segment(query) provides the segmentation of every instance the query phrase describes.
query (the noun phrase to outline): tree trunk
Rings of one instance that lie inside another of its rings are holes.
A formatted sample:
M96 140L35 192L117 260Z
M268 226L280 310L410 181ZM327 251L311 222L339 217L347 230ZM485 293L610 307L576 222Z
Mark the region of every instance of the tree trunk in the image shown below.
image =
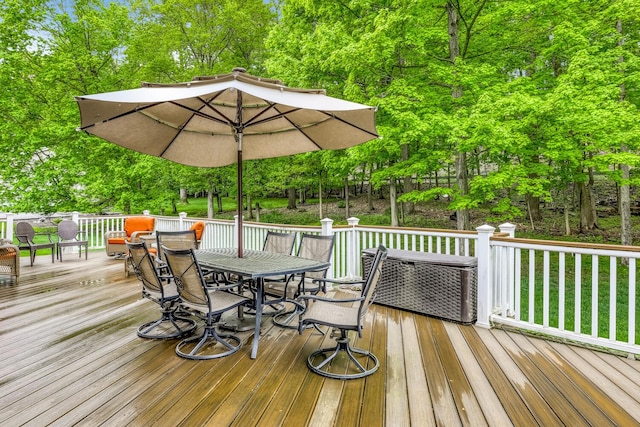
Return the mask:
M247 212L248 210L247 217L249 219L253 219L253 215L252 202L251 197L249 193L248 192L246 196L247 202Z
M455 67L457 58L459 57L459 39L458 16L458 12L454 3L450 0L446 6L448 21L448 25L450 60L453 67ZM466 153L458 151L456 157L456 179L459 195L464 196L468 194L468 174ZM470 226L470 215L468 209L459 209L456 211L457 217L457 230L467 230ZM462 87L458 85L453 85L452 96L454 100L462 97ZM454 77L456 73L454 68ZM457 151L460 148L456 147Z
M405 176L403 182L404 187L403 194L409 193L414 190L413 181L412 176ZM403 202L403 214L413 214L415 210L415 204L412 202ZM403 144L401 147L401 156L403 161L408 161L409 157L409 148L410 148L408 144Z
M370 212L374 211L373 200L373 190L371 180L371 178L373 167L371 167L368 172L368 179L367 196L367 200L368 208L369 212Z
M189 203L188 202L187 189L185 188L180 188L180 203L185 204Z
M456 158L456 178L458 185L459 195L464 195L468 194L468 177L466 159L466 154L462 152L459 152ZM470 213L468 209L457 209L456 214L457 230L468 230L470 227Z
M323 208L322 195L322 180L320 179L318 183L318 187L319 207L319 218L322 219L324 218Z
M350 205L349 194L349 183L348 178L345 178L344 192L345 206L345 217L348 218L350 217L350 208L349 203Z
M211 220L214 216L214 195L215 195L214 191L210 190L208 191L207 192L207 218Z
M215 192L215 196L217 203L217 207L218 207L217 211L218 213L222 213L223 209L221 193L217 191Z
M624 245L632 245L631 221L630 206L630 186L629 182L630 176L630 169L629 165L624 164L620 165L622 182L621 182L619 194L618 208L621 220L621 243ZM626 98L626 86L622 83L620 86L620 102L623 102ZM618 19L616 23L616 29L619 34L622 35L622 20ZM628 150L627 145L623 144L620 151L627 152ZM620 47L624 42L624 38L620 36L618 43ZM624 62L624 57L620 56L618 60L620 63ZM628 264L628 259L624 259L623 263Z
M592 191L593 185L593 178L591 170L589 172L589 179L587 183L578 183L579 198L580 206L580 232L590 231L598 227L597 224L597 218L595 210L595 203Z
M288 202L287 209L296 209L296 189L294 188L288 188L287 190Z
M390 204L391 226L394 227L398 227L399 225L397 211L397 202L396 204L397 196L397 191L395 178L390 178Z
M528 209L529 209L530 220L533 222L540 221L542 220L542 216L540 208L540 199L538 196L534 196L530 194L526 195Z

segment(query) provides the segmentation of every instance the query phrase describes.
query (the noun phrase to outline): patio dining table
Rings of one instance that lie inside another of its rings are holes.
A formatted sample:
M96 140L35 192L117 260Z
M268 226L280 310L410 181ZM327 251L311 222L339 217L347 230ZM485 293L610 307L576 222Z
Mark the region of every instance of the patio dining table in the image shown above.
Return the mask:
M256 313L254 338L251 358L255 359L257 355L261 321L264 290L264 277L291 275L330 268L330 263L295 256L255 250L245 250L242 258L237 257L237 248L220 248L218 249L203 249L195 251L196 257L201 266L218 272L240 276L244 279L252 279L256 284L256 290L255 309Z

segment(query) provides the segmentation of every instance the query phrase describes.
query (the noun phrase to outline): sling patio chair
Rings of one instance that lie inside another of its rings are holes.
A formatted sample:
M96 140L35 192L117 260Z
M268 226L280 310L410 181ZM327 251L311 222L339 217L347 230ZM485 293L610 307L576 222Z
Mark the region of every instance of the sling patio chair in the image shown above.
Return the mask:
M290 255L291 254L295 243L296 237L296 233L291 233L277 232L269 230L266 235L262 250L268 252ZM283 306L279 304L269 304L262 307L269 307L276 311L262 314L275 314L279 313L283 310ZM255 297L257 293L255 283L248 281L246 284L251 292ZM273 277L269 280L285 282L288 278L287 276L282 276L280 277ZM252 315L256 313L253 308L249 308L245 309L245 313Z
M126 242L134 272L142 283L142 296L158 304L161 308L162 316L158 319L144 324L138 328L137 333L141 338L156 339L168 339L179 338L194 332L197 326L195 320L175 315L179 306L180 298L175 285L171 277L159 275L151 255L143 242Z
M18 284L20 272L20 251L18 246L14 245L11 240L5 239L0 239L0 274L7 274L14 278L15 283Z
M85 234L83 232L79 232L78 224L71 220L63 220L58 225L58 230L57 234L58 238L57 245L57 257L62 263L62 258L63 248L68 247L79 247L79 256L81 259L82 249L83 246L85 249L85 260L88 259L88 240L81 240L78 238Z
M271 297L271 302L279 301L283 302L290 302L300 295L305 294L317 295L320 291L326 292L325 282L314 280L325 278L328 269L309 272L299 275L291 275L282 280L274 280L271 278L266 278L264 292L267 298ZM298 257L307 258L327 262L331 260L335 239L334 235L328 236L314 235L304 233L301 237L300 243L297 254ZM276 314L273 318L273 321L276 325L287 328L297 329L297 325L291 323L297 318L298 310L294 309Z
M219 358L232 354L241 349L241 339L235 335L218 332L217 328L220 324L222 315L226 312L253 303L250 299L231 291L238 288L238 284L209 288L198 263L193 249L174 250L165 246L161 248L180 295L180 306L205 321L204 330L202 335L184 339L178 343L175 350L178 355L187 359L204 360Z
M350 342L349 331L355 331L361 338L364 325L364 318L375 297L376 288L381 275L383 262L387 255L386 247L379 246L365 280L361 282L361 292L352 298L329 298L317 295L300 295L297 300L305 309L299 316L298 330L300 335L308 325L316 326L326 326L340 331L340 335L336 338L336 346L315 351L308 356L307 364L311 371L326 377L338 379L350 379L361 378L372 374L377 371L379 364L377 357L368 350L351 347ZM342 281L323 278L315 280L332 283L346 283ZM347 282L351 285L359 282Z
M56 262L54 258L56 250L56 244L51 237L51 233L36 233L32 225L27 222L18 222L16 225L16 231L15 235L18 242L18 246L20 250L29 250L30 254L30 266L33 266L37 251L43 249L50 249L52 262L52 263ZM36 243L34 240L35 236L47 236L48 242L40 242Z

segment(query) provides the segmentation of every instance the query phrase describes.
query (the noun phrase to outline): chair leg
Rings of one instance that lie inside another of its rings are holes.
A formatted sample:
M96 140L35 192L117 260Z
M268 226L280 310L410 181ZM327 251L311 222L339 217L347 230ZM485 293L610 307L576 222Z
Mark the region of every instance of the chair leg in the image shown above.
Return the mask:
M241 339L235 335L218 333L217 328L217 322L206 326L202 335L185 339L178 343L175 350L178 356L194 360L207 360L225 357L238 351L241 347ZM190 351L188 350L194 342L196 344ZM218 342L222 347L222 351L219 351L221 346L217 346ZM210 353L205 350L214 349Z
M346 331L343 330L340 337L336 339L336 347L321 349L316 351L309 355L307 362L309 369L318 374L325 377L344 380L362 378L372 374L378 370L379 366L379 362L376 356L371 352L361 349L355 348L350 346L350 341L346 334ZM348 356L347 365L341 363L337 363L338 366L332 366L332 362L343 352ZM317 361L319 356L323 356L323 360ZM351 365L355 367L356 372L348 373L354 370ZM362 361L358 360L357 355L361 356ZM366 367L373 365L370 369Z
M183 337L194 332L197 326L196 322L192 319L183 318L175 315L175 309L168 310L163 310L161 318L144 324L139 327L136 334L140 337L150 339L171 339Z

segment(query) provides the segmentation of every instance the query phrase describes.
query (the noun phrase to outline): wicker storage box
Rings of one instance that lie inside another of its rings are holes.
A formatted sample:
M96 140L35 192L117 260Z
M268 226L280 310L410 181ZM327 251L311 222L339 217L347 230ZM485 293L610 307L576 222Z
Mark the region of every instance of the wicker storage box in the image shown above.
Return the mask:
M383 266L381 279L378 285L375 303L394 307L461 323L474 323L477 318L477 259L472 257L447 255L389 249L388 257ZM376 249L364 249L362 257L363 271L368 271Z

